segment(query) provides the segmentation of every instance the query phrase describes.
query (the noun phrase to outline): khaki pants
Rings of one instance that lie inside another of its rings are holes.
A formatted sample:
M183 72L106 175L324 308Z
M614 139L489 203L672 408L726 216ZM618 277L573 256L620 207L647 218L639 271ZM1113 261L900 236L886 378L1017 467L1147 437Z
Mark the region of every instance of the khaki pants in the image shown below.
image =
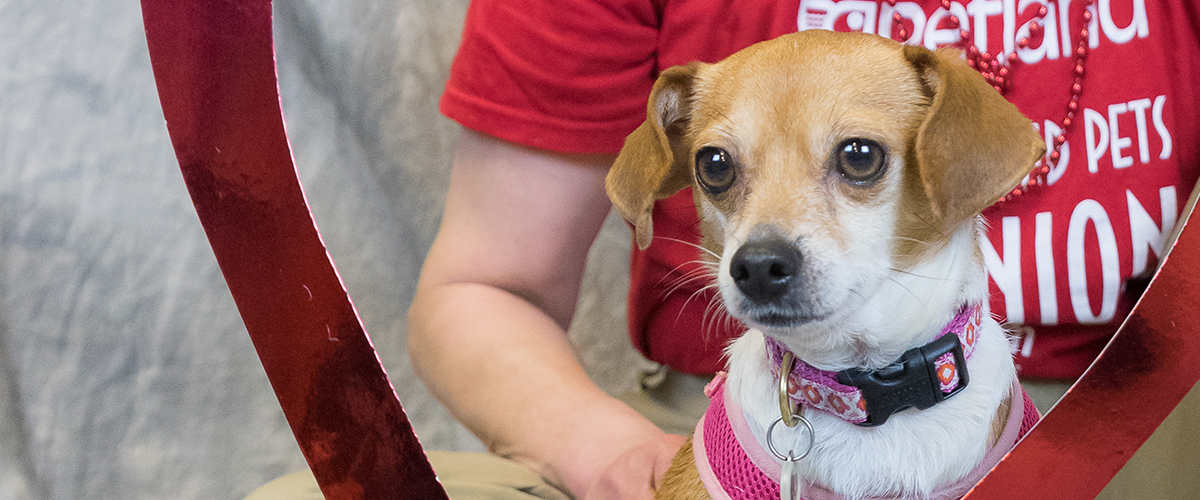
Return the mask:
M1200 499L1200 482L1196 481L1200 466L1200 384L1184 400L1102 492L1096 498L1106 500L1159 500ZM452 500L568 500L570 496L541 480L536 473L519 463L489 454L430 451L428 457ZM668 432L689 435L708 404L702 392L706 379L673 373L662 372L645 376L642 390L621 398ZM256 490L246 500L320 500L322 496L311 473L306 470L282 477ZM1040 411L1046 412L1069 387L1069 383L1049 382L1024 382L1025 388Z
M569 495L543 481L535 472L520 463L494 455L482 453L427 451L430 461L451 500L570 500ZM664 369L643 375L640 389L620 398L668 433L690 435L707 408L708 400L703 394L703 388L709 379L671 372ZM312 474L308 469L289 474L264 485L249 495L245 500L319 500L323 498Z
M530 469L516 462L485 453L431 451L427 454L450 498L457 500L570 500L570 496L546 483ZM322 495L312 474L308 469L286 475L263 486L248 496L245 500L323 500Z

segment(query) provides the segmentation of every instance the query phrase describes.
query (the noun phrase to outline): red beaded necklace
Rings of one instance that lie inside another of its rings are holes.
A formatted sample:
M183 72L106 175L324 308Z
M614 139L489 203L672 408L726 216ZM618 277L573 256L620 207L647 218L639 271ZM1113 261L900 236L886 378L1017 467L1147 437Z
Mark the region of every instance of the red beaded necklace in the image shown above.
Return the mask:
M1083 24L1078 33L1078 40L1073 51L1073 68L1074 80L1070 90L1070 96L1065 109L1065 116L1060 122L1060 132L1055 137L1049 153L1022 183L998 201L1009 201L1034 187L1046 185L1046 176L1061 157L1061 149L1066 140L1066 133L1075 122L1075 115L1079 108L1079 102L1084 88L1085 66L1089 51L1088 41L1090 25L1093 15L1090 9L1096 0L1084 0L1081 5ZM1015 51L1002 61L988 52L982 52L970 41L970 31L961 28L959 41L955 45L966 53L968 64L981 73L998 92L1005 94L1013 85L1012 72L1021 62ZM1019 48L1027 48L1032 42L1030 38L1043 33L1043 21L1048 14L1048 8L1042 5L1037 12L1037 20L1030 23L1029 36L1016 41ZM892 38L901 41L907 40L909 34L902 23L903 18L898 11L892 15ZM960 27L962 23L955 14L949 14L946 22L951 29ZM941 7L949 13L951 6L951 0L941 0ZM895 6L898 0L884 0L889 6Z

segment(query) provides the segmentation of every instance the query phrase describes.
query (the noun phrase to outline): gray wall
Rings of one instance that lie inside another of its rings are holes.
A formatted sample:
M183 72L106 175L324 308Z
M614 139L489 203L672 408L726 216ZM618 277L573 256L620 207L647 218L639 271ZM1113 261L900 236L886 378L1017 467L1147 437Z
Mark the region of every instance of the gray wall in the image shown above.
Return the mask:
M157 100L136 0L0 0L0 499L236 499L275 477L304 466L201 230L178 171ZM285 114L296 160L319 227L421 440L431 449L479 450L481 444L445 414L414 376L405 350L405 314L422 260L437 227L456 126L438 114L435 105L458 41L466 0L278 0L276 7L276 37ZM631 387L637 370L648 366L625 342L623 313L628 233L613 217L595 249L573 338L590 373L611 393Z

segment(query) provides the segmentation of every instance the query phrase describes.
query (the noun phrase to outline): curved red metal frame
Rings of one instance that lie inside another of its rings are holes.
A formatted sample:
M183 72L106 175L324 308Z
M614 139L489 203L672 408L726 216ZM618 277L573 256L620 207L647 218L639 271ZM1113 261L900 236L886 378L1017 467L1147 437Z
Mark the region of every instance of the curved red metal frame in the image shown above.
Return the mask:
M275 69L270 0L142 0L142 9L152 64L167 125L188 190L241 315L294 434L326 498L446 499L319 236L297 177L283 123Z
M168 127L187 186L230 289L295 436L327 498L446 498L417 440L318 234L297 177L283 123L275 72L270 0L141 0L152 63ZM1200 230L1189 225L1190 206L1182 233L1140 301L1103 353L1053 410L966 496L972 500L1022 498L1093 499L1200 378L1200 310L1191 303L1200 291Z

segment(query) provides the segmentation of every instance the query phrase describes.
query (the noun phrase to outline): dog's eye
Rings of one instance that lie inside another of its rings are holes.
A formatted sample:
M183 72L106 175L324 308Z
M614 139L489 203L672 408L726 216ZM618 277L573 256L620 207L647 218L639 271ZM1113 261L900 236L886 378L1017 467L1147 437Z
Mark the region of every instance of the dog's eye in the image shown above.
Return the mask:
M885 153L883 147L876 142L868 139L855 138L844 141L840 144L836 153L837 167L839 174L848 180L856 184L866 183L875 179L883 172L885 164Z
M729 189L733 184L736 178L736 173L728 152L723 149L715 147L703 147L696 154L696 175L700 185L710 194L719 194Z

